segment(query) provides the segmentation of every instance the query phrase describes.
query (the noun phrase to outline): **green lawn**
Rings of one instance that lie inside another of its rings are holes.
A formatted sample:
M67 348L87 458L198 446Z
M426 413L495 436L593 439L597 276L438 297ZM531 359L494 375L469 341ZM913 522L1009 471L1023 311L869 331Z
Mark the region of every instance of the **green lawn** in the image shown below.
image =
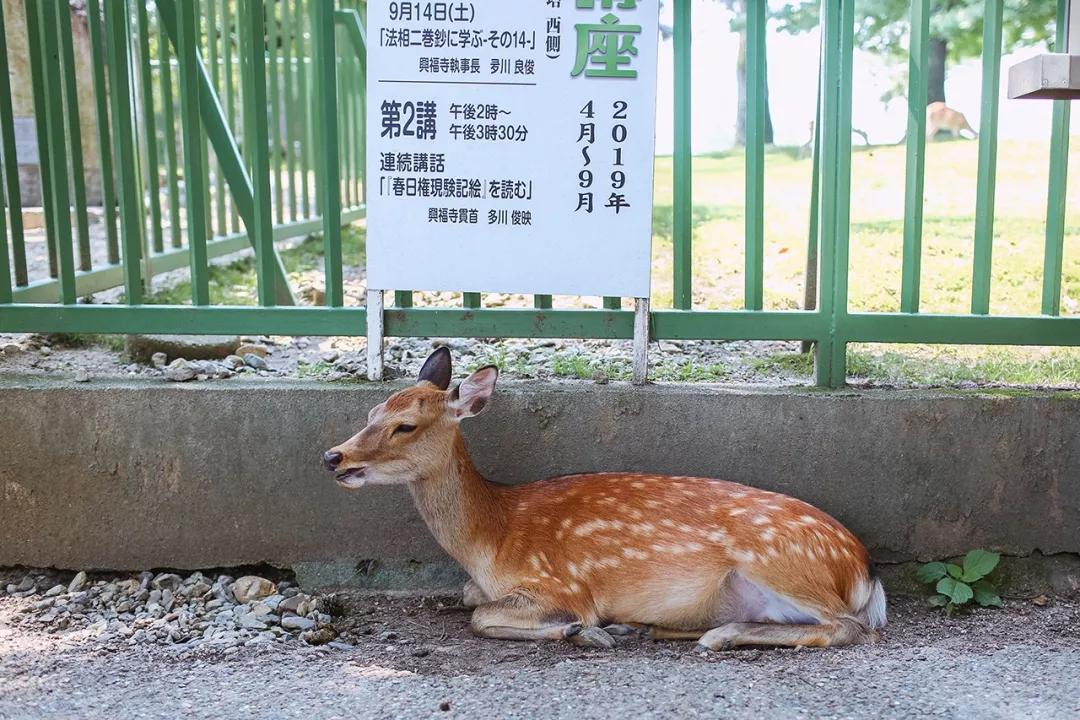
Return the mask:
M991 302L993 314L1037 315L1040 310L1049 144L1006 140L999 146ZM968 141L935 142L928 145L922 271L922 312L967 313L970 303L978 143ZM899 311L903 230L905 148L901 146L856 148L852 171L850 279L850 309L860 311ZM1080 349L875 345L850 348L850 374L888 383L953 384L969 382L1024 384L1080 385ZM744 158L735 152L694 158L693 296L698 309L741 309L743 296ZM767 154L765 198L765 309L802 308L812 161L786 148ZM653 307L672 306L672 158L657 158L653 259ZM1062 308L1063 315L1080 315L1080 182L1073 182L1068 193ZM214 303L254 304L256 295L253 261L247 258L211 269L211 295ZM312 238L282 253L293 282L319 280L322 262L320 240ZM754 361L756 370L806 376L812 369L804 357L775 356ZM364 228L357 226L345 233L344 248L348 263L363 263ZM183 283L155 295L151 302L188 303L191 286ZM1080 138L1074 138L1069 177L1080 178ZM569 362L556 374L591 377L595 370ZM686 379L722 379L722 367L690 372ZM556 298L556 306L597 305L598 299ZM530 306L530 297L502 297L498 304ZM417 305L447 301L441 297L417 297Z

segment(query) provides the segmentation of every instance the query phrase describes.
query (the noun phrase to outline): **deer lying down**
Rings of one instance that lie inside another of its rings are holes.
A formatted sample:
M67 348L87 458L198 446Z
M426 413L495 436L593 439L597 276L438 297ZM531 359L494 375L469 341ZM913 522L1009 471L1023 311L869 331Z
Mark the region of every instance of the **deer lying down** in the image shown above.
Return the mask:
M460 420L480 414L488 404L498 375L494 367L481 368L450 391L451 356L445 347L428 357L416 385L396 393L370 411L366 428L324 454L324 462L345 489L377 484L406 484L425 522L443 548L460 563L472 578L465 588L465 603L475 607L470 625L482 637L519 640L564 639L581 646L612 647L614 635L643 631L656 638L696 639L708 649L726 649L741 645L828 646L872 642L886 621L886 598L864 546L842 525L822 511L790 497L720 480L634 473L594 473L557 477L521 486L504 486L486 481L474 467L459 429Z

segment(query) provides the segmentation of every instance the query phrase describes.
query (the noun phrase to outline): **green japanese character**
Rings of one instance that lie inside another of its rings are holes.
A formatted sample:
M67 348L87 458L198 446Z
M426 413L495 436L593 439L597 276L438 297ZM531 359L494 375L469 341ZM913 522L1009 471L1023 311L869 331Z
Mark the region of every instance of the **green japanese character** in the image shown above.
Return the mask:
M594 9L596 0L576 0L576 9ZM619 0L617 7L620 9L637 9L637 0ZM601 9L607 10L611 10L615 4L615 0L601 0Z
M577 52L575 65L570 76L577 77L584 71L586 77L621 78L637 78L637 71L620 67L631 63L632 57L639 53L634 44L634 36L641 33L641 25L623 25L615 14L608 14L601 18L601 24L577 24L575 28L577 33ZM587 69L586 65L601 66Z

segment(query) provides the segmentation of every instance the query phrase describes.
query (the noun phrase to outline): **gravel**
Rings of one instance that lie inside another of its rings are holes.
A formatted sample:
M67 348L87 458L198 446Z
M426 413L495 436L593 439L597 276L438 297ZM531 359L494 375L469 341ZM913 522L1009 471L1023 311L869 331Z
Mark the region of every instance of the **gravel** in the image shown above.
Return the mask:
M366 340L361 337L276 337L260 336L244 338L236 353L221 360L198 360L154 355L145 363L132 363L120 352L97 346L70 347L65 339L39 335L0 335L0 343L11 341L12 351L0 353L0 373L96 378L132 376L176 382L211 381L239 377L256 380L301 378L353 382L366 382ZM487 364L497 364L505 377L599 383L630 380L632 365L632 343L628 341L579 340L388 338L385 356L387 378L413 377L434 347L445 345L452 349L459 373ZM661 341L650 345L650 377L657 382L717 382L772 386L810 385L810 375L796 373L789 365L768 359L775 355L791 355L799 350L799 343L777 342Z
M873 718L947 717L1064 719L1080 717L1080 597L1007 598L1003 610L979 610L947 619L919 598L891 597L891 622L879 645L821 650L749 650L709 653L687 643L621 638L615 651L582 650L563 643L516 643L476 639L467 632L468 612L446 597L393 597L348 593L308 598L333 613L332 624L323 624L324 612L312 611L323 637L338 634L323 646L270 638L271 630L229 630L252 634L245 643L199 649L154 636L153 627L140 628L137 643L102 644L84 627L59 628L61 613L49 624L27 620L54 609L25 610L52 599L20 588L26 581L16 573L5 579L16 591L0 599L0 718L164 718L187 717L378 718L446 716L508 718L694 717ZM189 585L185 576L179 592L201 582L212 586L202 604L229 627L237 613L263 616L303 593L286 580L275 583L275 594L246 607L224 599L231 584L209 574ZM151 573L133 577L90 576L86 598L102 585L131 583L136 593L156 591ZM64 584L63 602L70 606L69 576L34 577L33 588Z

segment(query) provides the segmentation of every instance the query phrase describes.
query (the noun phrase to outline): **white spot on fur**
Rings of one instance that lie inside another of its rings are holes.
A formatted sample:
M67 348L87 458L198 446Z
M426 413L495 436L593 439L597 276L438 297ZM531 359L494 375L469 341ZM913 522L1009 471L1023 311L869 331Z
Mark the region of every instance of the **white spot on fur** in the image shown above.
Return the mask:
M744 507L736 507L738 508L733 508L729 510L729 515L734 516L738 516L744 514L748 509Z
M771 527L766 527L762 533L761 536L762 541L768 543L772 541L775 536L775 530Z
M631 547L624 547L622 552L624 556L630 559L644 560L650 556L646 553Z
M747 550L734 550L730 556L737 562L742 563L752 563L756 561L757 557L755 553Z
M579 571L578 567L575 563L571 562L567 564L567 569L570 575L574 577L579 577Z
M608 521L599 519L586 522L577 527L574 531L574 534L578 536L586 536L598 530L608 529L611 525Z
M764 525L770 522L770 518L766 515L758 515L752 519L752 523L755 525Z

